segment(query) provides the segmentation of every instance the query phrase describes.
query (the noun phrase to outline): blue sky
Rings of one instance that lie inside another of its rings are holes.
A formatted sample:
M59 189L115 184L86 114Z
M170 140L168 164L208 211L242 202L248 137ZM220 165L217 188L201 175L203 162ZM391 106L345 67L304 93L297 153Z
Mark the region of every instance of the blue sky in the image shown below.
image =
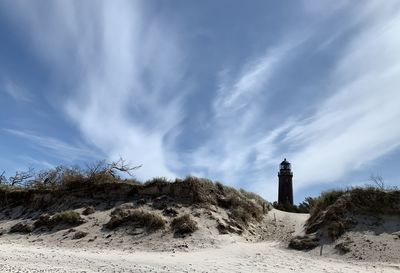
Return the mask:
M305 196L314 196L324 189L367 184L370 174L380 174L388 185L399 185L400 137L400 1L394 1L328 1L131 1L48 1L0 1L0 166L9 173L32 166L39 169L62 164L80 164L104 158L112 160L122 156L134 165L144 164L136 173L138 178L144 180L157 176L182 177L190 174L205 177L256 192L271 201L276 200L278 164L286 157L292 164L294 175L295 202L302 201Z

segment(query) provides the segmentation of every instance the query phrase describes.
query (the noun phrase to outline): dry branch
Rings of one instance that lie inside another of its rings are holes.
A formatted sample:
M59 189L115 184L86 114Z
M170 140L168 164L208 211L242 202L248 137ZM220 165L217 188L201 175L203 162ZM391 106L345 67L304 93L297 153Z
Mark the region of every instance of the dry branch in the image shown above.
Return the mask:
M21 184L31 178L34 177L34 170L33 168L29 168L28 171L17 171L15 175L10 177L8 183L12 186L18 185Z

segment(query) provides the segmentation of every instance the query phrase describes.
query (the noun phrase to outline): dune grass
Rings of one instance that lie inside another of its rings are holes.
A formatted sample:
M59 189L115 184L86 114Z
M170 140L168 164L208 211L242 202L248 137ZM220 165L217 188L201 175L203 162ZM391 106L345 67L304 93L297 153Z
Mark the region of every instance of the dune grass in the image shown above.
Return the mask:
M310 217L306 223L306 232L308 234L319 231L325 228L330 239L335 240L343 234L347 230L351 228L356 223L352 215L395 215L400 216L400 190L385 190L374 187L358 187L344 190L334 190L322 193L320 197L316 199L315 205L311 211Z
M135 209L117 208L111 212L111 218L105 225L108 229L113 230L121 226L130 226L134 227L143 228L150 232L156 231L165 227L165 221L163 217L157 213L142 211L144 210Z
M148 181L141 183L133 178L125 179L109 171L109 164L95 164L95 165L86 169L72 168L62 166L40 172L23 183L13 185L7 184L0 184L0 207L12 209L19 206L28 207L32 210L51 212L57 211L62 214L51 216L43 215L34 223L35 227L43 227L52 228L58 225L72 226L81 224L83 220L77 212L59 212L63 209L72 210L80 208L80 204L86 204L82 214L86 216L95 211L94 207L106 200L110 207L122 201L140 200L154 204L160 200L166 203L160 208L176 204L187 205L197 205L201 207L210 209L214 206L226 209L231 220L245 229L252 222L260 222L270 209L270 204L259 196L244 190L237 190L218 182L214 182L208 179L189 176L183 179L168 180L162 177L157 177ZM116 211L109 222L109 227L122 225L124 221L135 221L143 224L148 230L163 228L161 216L149 215L143 212L134 211L125 217L122 212L119 216ZM93 207L86 205L88 201Z
M78 226L85 222L84 221L83 217L82 219L79 213L74 211L63 211L65 212L56 213L55 215L51 216L50 216L46 214L42 215L34 222L34 226L35 228L44 227L51 229L55 227L56 226L64 226L69 227Z
M171 227L175 234L178 235L182 235L189 234L195 232L198 228L197 223L189 214L185 214L185 215L175 218L171 223Z

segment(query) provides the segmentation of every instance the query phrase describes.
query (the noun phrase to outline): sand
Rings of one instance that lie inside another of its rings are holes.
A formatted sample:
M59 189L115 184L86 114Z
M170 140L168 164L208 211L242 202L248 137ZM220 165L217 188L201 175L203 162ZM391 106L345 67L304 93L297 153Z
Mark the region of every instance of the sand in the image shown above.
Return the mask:
M386 233L372 234L369 225L344 235L352 237L356 244L347 255L338 255L333 245L324 247L323 255L319 257L319 249L305 252L286 249L291 236L303 233L303 225L309 215L283 212L275 209L269 212L262 224L262 228L253 226L253 235L249 234L240 236L235 234L220 235L215 227L215 218L227 217L223 212L216 210L211 213L200 209L180 208L184 212L191 212L199 224L199 230L192 235L184 238L174 238L168 230L149 235L132 235L123 231L115 232L105 232L101 225L108 220L110 211L100 211L84 218L88 221L75 229L88 232L88 236L78 240L72 240L72 233L65 230L41 234L3 234L0 238L0 272L24 272L28 273L45 272L108 272L112 273L125 272L320 272L400 272L400 241L394 240L392 235ZM366 247L377 245L387 241L391 242L383 252L374 250L366 251ZM1 220L0 227L6 231L15 221ZM358 260L351 256L358 251L366 252L366 259ZM389 223L393 230L398 230L396 218ZM368 237L374 243L362 244Z
M329 258L308 256L301 253L280 248L277 243L271 242L261 243L234 243L215 249L206 249L189 252L179 252L175 253L165 252L131 252L112 250L75 250L52 247L40 247L31 245L9 244L2 244L0 252L0 272L25 272L30 273L43 272L119 272L256 272L368 272L400 272L400 265L382 263L352 262Z

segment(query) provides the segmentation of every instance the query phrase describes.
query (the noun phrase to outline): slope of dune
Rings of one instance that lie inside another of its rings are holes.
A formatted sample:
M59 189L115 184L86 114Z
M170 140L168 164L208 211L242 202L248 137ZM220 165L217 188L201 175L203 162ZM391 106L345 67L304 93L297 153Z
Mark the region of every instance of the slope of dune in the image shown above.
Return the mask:
M188 180L171 183L158 180L142 185L134 185L119 183L83 186L80 190L69 191L64 189L53 191L33 190L22 190L0 193L0 272L202 272L393 272L400 271L398 230L400 222L398 218L367 216L357 219L357 225L347 230L333 242L319 240L313 250L298 251L287 248L293 239L306 235L310 222L310 214L289 213L274 209L258 196L205 180L188 178ZM176 230L177 219L186 219ZM325 223L327 218L319 217L317 223Z
M306 250L310 255L321 255L335 257L348 260L363 260L373 262L400 262L400 191L396 190L384 190L376 188L352 188L354 189L340 190L327 192L322 194L312 211L311 215L304 224L304 232L299 234L291 239L289 246L293 248Z

